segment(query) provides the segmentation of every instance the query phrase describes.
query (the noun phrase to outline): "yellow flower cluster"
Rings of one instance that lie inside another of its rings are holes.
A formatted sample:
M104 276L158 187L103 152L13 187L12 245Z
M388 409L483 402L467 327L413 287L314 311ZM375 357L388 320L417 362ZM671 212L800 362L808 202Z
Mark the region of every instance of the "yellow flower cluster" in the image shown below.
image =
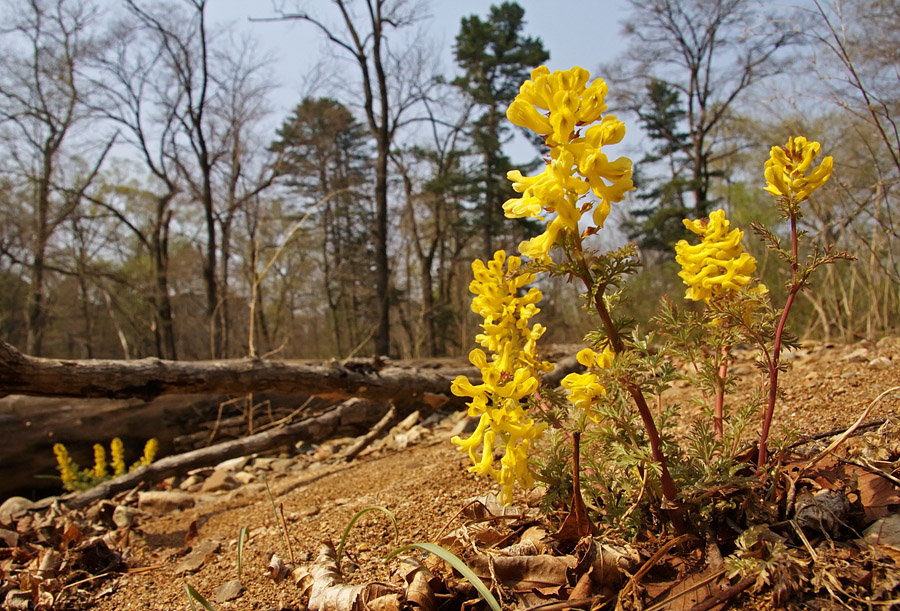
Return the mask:
M117 437L111 441L111 450L112 464L114 475L117 476L126 472L126 465L124 461L124 448L121 439Z
M592 420L599 421L593 408L596 399L606 394L605 388L600 382L596 370L609 368L612 364L616 354L608 345L600 354L589 348L580 351L576 356L577 361L588 370L584 373L570 373L561 380L561 384L569 393L569 400L576 406L585 411Z
M456 395L470 398L468 414L472 417L479 417L477 428L469 438L453 437L452 442L468 453L474 464L469 470L479 475L490 475L501 485L500 501L505 504L511 503L513 486L516 482L527 488L534 483L528 467L528 453L534 441L545 429L528 415L524 401L538 389L540 373L551 370L552 365L539 360L536 351L536 342L546 330L539 324L530 325L530 319L540 311L535 305L542 297L540 291L533 287L520 297L518 292L535 279L535 274L518 273L522 263L518 257L507 257L505 251L498 251L486 266L480 259L473 262L474 279L469 288L475 295L471 309L485 319L481 326L484 332L475 337L478 343L494 353L490 359L482 349L475 349L469 354L470 362L481 370L482 384L473 384L462 375L452 382L451 390ZM493 451L495 443L505 449L499 469L494 467Z
M633 189L631 160L623 156L611 162L602 151L602 146L619 143L625 135L625 125L614 116L601 117L606 105L607 84L601 79L596 79L588 86L589 72L577 66L570 70L551 72L544 65L532 71L530 80L525 82L506 113L511 122L540 134L550 149L548 160L543 172L529 178L516 169L507 174L516 192L522 193L522 197L508 200L503 206L507 217L514 218L528 217L546 221L544 213L555 215L542 235L520 243L521 254L545 262L560 233L567 230L577 235L582 215L593 209L592 219L595 227L602 227L611 209L611 203L622 201L626 192ZM599 201L578 201L591 190Z
M53 451L57 461L62 483L65 489L70 490L75 490L79 479L78 474L78 466L74 462L65 446L59 442L53 445Z
M806 176L820 149L820 143L808 141L803 137L790 137L786 145L772 147L769 160L765 164L766 191L778 197L784 197L796 202L803 201L817 188L826 182L832 173L834 159L830 156L826 157Z
M93 448L94 458L94 468L81 470L71 457L66 447L60 443L54 444L53 449L57 461L62 483L65 489L70 491L87 489L110 477L108 466L113 468L112 476L118 476L142 466L148 465L153 462L158 451L159 443L157 439L151 438L145 445L143 455L128 469L124 461L124 447L121 439L115 438L110 442L111 458L111 464L107 463L106 452L102 444L94 444Z
M708 219L690 220L683 220L684 225L691 231L701 237L700 243L693 245L682 239L674 246L677 254L676 260L683 268L679 275L687 286L686 298L698 301L707 301L722 290L736 291L750 282L757 265L755 258L743 251L742 240L743 232L737 229L730 230L730 223L725 217L724 211L720 209L711 213Z

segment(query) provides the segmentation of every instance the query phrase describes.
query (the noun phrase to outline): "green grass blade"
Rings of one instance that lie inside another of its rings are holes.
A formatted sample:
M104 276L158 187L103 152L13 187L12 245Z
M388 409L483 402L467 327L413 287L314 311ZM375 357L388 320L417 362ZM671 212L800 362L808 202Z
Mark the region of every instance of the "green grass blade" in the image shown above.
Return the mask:
M237 546L237 561L238 579L241 579L242 567L242 560L244 544L249 534L249 530L247 526L240 528Z
M196 611L196 608L194 604L195 599L202 607L208 611L216 611L216 609L200 594L191 586L185 583L184 587L189 597L189 601L193 610Z
M451 552L440 546L433 543L416 543L404 546L392 552L385 558L388 560L397 555L413 548L418 548L435 555L447 562L472 584L493 611L501 611L501 606L484 583L461 559Z
M357 521L367 512L375 510L379 510L388 516L394 528L396 541L399 542L399 530L397 522L394 516L389 510L382 506L370 506L361 510L354 515L343 532L337 551L336 558L336 563L339 568L346 541L351 530Z

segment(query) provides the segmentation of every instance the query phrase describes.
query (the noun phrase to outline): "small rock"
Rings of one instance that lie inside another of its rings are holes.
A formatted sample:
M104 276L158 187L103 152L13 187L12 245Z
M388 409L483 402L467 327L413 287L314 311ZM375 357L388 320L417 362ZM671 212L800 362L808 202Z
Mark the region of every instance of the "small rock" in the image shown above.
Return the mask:
M311 457L311 461L318 462L328 459L334 455L334 450L333 446L328 445L324 445L317 448Z
M294 464L294 460L290 458L280 458L272 462L271 467L272 472L281 472L289 470Z
M865 362L869 361L868 356L869 351L865 348L859 348L843 356L840 360L844 362L855 363Z
M180 489L188 491L200 488L198 487L204 482L204 478L198 474L194 474L187 477L179 486Z
M234 479L243 485L251 483L255 480L255 476L251 473L244 471L239 471L233 475Z
M204 482L201 488L201 492L214 492L231 490L237 488L240 484L229 472L220 470L215 470Z
M115 508L112 519L117 528L129 528L134 522L137 512L134 508L120 505Z
M245 589L239 579L232 579L216 588L215 593L216 602L223 603L238 598Z
M168 513L176 510L189 508L194 506L195 502L194 497L185 492L173 490L171 491L150 491L140 492L138 496L138 506L141 510L156 514Z
M210 556L216 553L219 548L219 543L214 541L209 540L203 542L198 545L175 566L175 574L181 574L198 570Z
M299 517L305 517L314 516L320 513L320 508L317 506L311 506L301 510L298 514Z
M10 525L16 519L24 515L30 510L34 508L34 503L30 500L26 498L18 496L14 496L9 498L0 505L0 523Z
M253 468L258 469L269 469L273 463L276 459L272 457L262 457L254 459L252 464Z
M883 370L891 367L892 363L891 359L884 357L877 357L868 362L868 367L878 370Z
M250 461L251 457L247 456L242 456L223 461L216 465L214 469L217 471L239 471L245 468Z

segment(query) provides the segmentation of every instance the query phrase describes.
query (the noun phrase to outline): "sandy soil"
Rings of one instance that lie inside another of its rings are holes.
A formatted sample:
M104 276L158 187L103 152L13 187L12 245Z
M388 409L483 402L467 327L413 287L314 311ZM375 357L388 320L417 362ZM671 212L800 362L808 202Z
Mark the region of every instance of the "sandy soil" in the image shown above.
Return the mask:
M161 515L148 512L138 513L136 525L122 543L129 571L73 586L84 593L69 598L68 608L166 610L191 608L183 586L189 583L218 609L304 609L299 590L289 578L276 584L269 576L268 564L273 553L286 560L306 561L315 555L322 539L337 541L352 516L362 508L381 504L396 515L402 543L430 541L447 528L455 528L454 516L468 498L492 491L492 483L469 475L462 455L448 442L452 428L458 426L459 414L451 414L425 431L422 440L401 451L385 448L347 464L330 462L326 452L313 453L279 472L269 471L266 479L273 495L271 501L259 474L236 490L195 495L203 500L190 509L169 511ZM809 343L790 358L792 370L783 376L785 394L774 421L808 435L845 427L853 423L872 400L889 387L900 384L900 338L887 338L843 347ZM378 512L370 512L357 523L347 544L350 580L388 579L393 567L381 559L397 545L389 522ZM215 602L217 587L238 577L237 539L241 527L249 527L250 536L244 548L240 580L244 588L240 596L228 602ZM896 419L900 413L900 399L895 395L877 403L865 420ZM757 375L749 361L740 361L732 369L744 379L734 397L750 391L748 385ZM212 550L196 570L184 570L184 560L204 543ZM283 509L290 551L280 534L272 501ZM678 400L687 389L676 389L669 399ZM684 408L686 422L696 415L692 408Z

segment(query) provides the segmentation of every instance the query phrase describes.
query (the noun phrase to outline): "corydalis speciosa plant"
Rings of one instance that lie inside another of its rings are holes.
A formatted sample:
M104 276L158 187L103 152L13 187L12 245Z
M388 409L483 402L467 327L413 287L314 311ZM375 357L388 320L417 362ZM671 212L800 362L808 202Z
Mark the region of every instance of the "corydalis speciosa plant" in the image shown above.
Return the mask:
M616 284L634 264L634 253L630 249L599 255L585 248L583 241L603 227L613 204L621 201L632 188L632 160L622 156L611 161L603 148L621 142L626 126L613 115L603 116L608 85L600 78L588 84L591 75L580 67L553 72L542 66L534 70L507 111L510 122L538 133L549 149L543 171L534 176L525 176L517 169L507 173L520 197L505 201L503 208L508 218L535 218L545 223L545 232L519 244L520 253L531 259L533 267L582 281L587 297L603 323L604 336L593 348L578 355L588 372L567 377L563 384L589 415L592 403L606 392L596 372L611 365L627 348L605 302L605 289ZM472 456L475 472L491 473L501 485L503 501L509 501L514 480L528 486L533 479L527 465L527 450L541 431L527 415L525 400L534 395L539 404L540 374L547 369L534 355L528 355L534 362L522 369L507 369L517 361L494 349L491 360L481 351L474 351L469 357L481 371L488 395L458 379L452 388L455 394L472 397L469 413L480 416L479 428L468 441L455 441ZM660 437L639 383L626 377L621 384L637 405L648 439L666 501L673 507L677 501L677 488L669 473L661 447ZM493 459L489 452L499 437L506 449L499 471L491 466ZM505 299L514 299L517 287L509 283L518 275L510 267L504 277ZM473 304L473 309L485 317L484 329L496 327L496 314ZM484 286L473 283L471 288L480 304L485 300ZM499 275L504 257L502 252L495 255L493 273ZM680 530L680 513L670 514ZM475 261L476 278L485 264ZM481 455L473 454L473 448L481 444ZM523 333L528 325L515 327ZM529 283L534 274L527 273Z

